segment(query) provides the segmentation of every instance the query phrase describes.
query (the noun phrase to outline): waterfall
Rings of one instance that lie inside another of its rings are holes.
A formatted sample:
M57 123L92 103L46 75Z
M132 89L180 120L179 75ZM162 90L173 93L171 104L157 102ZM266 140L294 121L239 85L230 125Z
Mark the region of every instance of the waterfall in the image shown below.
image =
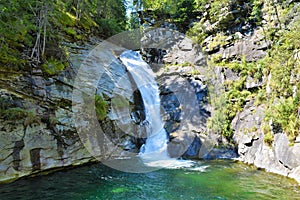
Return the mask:
M143 123L146 127L147 137L146 143L141 147L139 155L148 166L173 168L190 167L195 163L192 161L186 161L170 158L167 152L167 147L168 139L167 134L164 128L164 124L161 117L160 106L160 102L159 89L153 72L149 65L142 59L141 55L137 52L128 50L124 52L120 55L120 59L125 66L135 82L141 94L143 101L145 109L145 113L146 117Z
M145 144L141 148L140 154L151 154L153 158L155 152L161 157L167 158L167 143L168 141L167 134L164 128L164 125L161 119L160 112L160 102L159 91L157 83L153 72L148 64L144 62L140 54L136 52L132 51L126 51L121 54L120 58L123 63L134 80L141 94L145 108L146 119L143 123L146 127L147 135L147 139Z

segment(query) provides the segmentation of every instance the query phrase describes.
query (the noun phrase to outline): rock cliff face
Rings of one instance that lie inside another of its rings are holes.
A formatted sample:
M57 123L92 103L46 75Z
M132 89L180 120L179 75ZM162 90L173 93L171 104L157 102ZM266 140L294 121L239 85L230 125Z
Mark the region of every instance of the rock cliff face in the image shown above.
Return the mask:
M265 136L262 130L264 125L263 119L265 110L263 105L255 106L252 101L246 104L246 105L243 111L237 114L237 115L232 122L232 127L234 131L234 140L238 146L239 159L245 163L252 164L259 168L265 169L266 171L275 173L290 177L295 179L300 182L299 170L300 166L300 159L299 155L300 151L300 145L297 140L295 144L291 146L288 138L286 134L282 132L275 133L274 140L271 145L265 142Z
M27 74L24 75L20 74L14 75L8 74L5 78L1 76L1 87L0 91L1 99L8 100L13 103L7 116L2 116L0 127L0 161L0 182L10 181L21 177L49 169L81 164L95 160L87 151L83 146L78 136L73 122L71 109L72 91L72 87L70 84L73 68L70 68L59 76L48 78L39 71L35 71L33 75ZM18 116L21 114L14 114L12 109L19 109L21 113L27 113L23 116ZM16 115L13 117L9 116Z
M268 1L256 1L252 4L246 1L229 1L219 12L216 16L210 16L212 4L206 5L207 11L195 27L201 30L205 39L200 39L202 46L213 66L216 79L213 83L221 86L221 93L230 95L237 91L241 92L256 94L243 99L242 95L237 98L228 98L225 104L238 105L234 103L242 99L239 109L233 116L226 118L231 122L228 125L233 132L232 141L236 145L240 160L246 163L254 165L267 171L279 174L293 178L300 182L299 171L300 164L299 161L300 154L299 137L300 129L293 125L297 138L293 138L272 120L266 120L266 116L270 110L270 106L279 103L271 100L264 102L258 101L257 91L261 91L263 98L269 99L274 93L270 85L274 75L269 72L261 75L259 79L249 71L243 74L242 70L237 70L231 65L236 63L253 64L260 63L261 59L268 55L273 47L279 44L274 43L277 39L281 37L280 32L293 29L299 20L299 3L294 1L284 1L276 2ZM297 87L293 81L293 75L286 75L286 79L291 80L289 86L294 88L289 97L296 99L297 93ZM230 88L229 84L238 82L243 84L234 86ZM272 30L278 30L273 32L273 36L269 37L267 31L272 32ZM280 84L281 80L277 80L272 83L274 88L274 84ZM259 6L259 13L255 13L255 6ZM250 20L255 18L260 19L261 23ZM266 66L273 67L266 60ZM281 94L278 98L288 98ZM296 63L292 70L298 69ZM297 113L298 106L292 112ZM253 12L249 17L249 10ZM227 112L231 112L232 106ZM281 53L285 53L283 49Z
M87 144L83 144L75 125L74 114L72 110L72 92L74 88L74 79L82 61L93 46L89 45L82 47L67 45L71 53L70 58L71 66L57 75L49 77L38 70L33 70L33 74L10 74L9 72L0 78L0 86L1 108L6 110L0 120L0 182L7 182L25 176L56 168L79 165L90 162L93 162L108 156L104 153L96 160L87 147ZM117 60L107 67L100 80L97 89L97 94L102 95L105 101L109 103L113 97L119 78L124 78L130 80L123 65L116 58L112 52L102 56L116 59ZM138 141L132 136L125 133L119 127L110 109L106 109L104 115L105 117L101 120L100 125L102 129L111 139L114 143L119 145L123 149L137 152L140 145ZM118 88L120 93L128 93L133 92L130 83ZM136 99L125 95L125 99L133 104ZM114 146L107 145L106 153L111 151Z
M299 172L300 164L299 160L300 152L299 135L292 145L287 134L271 122L265 122L266 109L266 105L255 103L255 98L253 99L246 99L246 103L243 107L242 111L238 112L230 124L233 131L233 141L236 145L238 154L238 160L255 166L260 169L265 169L266 171L278 174L292 178L299 182L300 182L300 176ZM221 67L217 67L215 73L218 78L217 79L218 84L225 85L226 81L240 80L240 75L230 69ZM266 84L268 78L266 77L259 81L254 81L253 77L248 76L245 83L245 88L248 90L256 89ZM266 128L271 130L271 134L275 136L272 141L269 141L264 131ZM250 51L244 55L251 56L253 52ZM253 37L257 36L255 32Z
M174 38L170 37L164 38L164 34L159 34L162 38L157 38L157 42L151 41L152 46L163 51L164 53L160 60L158 53L151 60L150 64L157 76L157 81L160 86L161 96L161 101L163 109L163 119L165 122L165 129L169 135L170 141L168 145L168 152L171 157L178 157L200 159L235 158L237 155L235 148L222 139L220 135L210 132L207 126L207 122L211 115L212 108L208 100L209 96L208 91L208 86L213 82L211 77L215 77L214 72L208 68L206 58L200 46L196 44L190 39L182 34ZM144 53L145 56L154 52L153 50L146 49ZM169 43L173 43L170 48Z
M299 135L292 145L287 134L271 122L265 122L266 108L265 104L259 104L255 103L255 99L246 99L246 103L243 107L242 111L238 112L231 123L231 128L233 131L233 141L236 145L238 154L238 160L255 166L261 169L265 169L266 171L293 178L300 183L300 175L299 171L300 165L300 152ZM223 84L227 81L240 80L240 78L238 74L229 69L217 67L216 74L220 83ZM254 81L253 77L248 77L245 84L245 88L249 90L258 88L266 83L267 77L260 81ZM268 141L268 136L263 132L266 128L271 130L271 133L273 137L272 141Z

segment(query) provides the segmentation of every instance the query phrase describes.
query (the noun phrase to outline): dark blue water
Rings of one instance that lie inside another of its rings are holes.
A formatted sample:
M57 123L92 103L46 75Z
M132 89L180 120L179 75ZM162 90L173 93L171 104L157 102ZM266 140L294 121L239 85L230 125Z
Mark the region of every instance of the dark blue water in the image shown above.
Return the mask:
M252 167L243 164L239 164L232 161L219 161L201 162L199 161L195 167L184 169L163 169L156 171L143 174L135 174L120 172L99 164L58 172L48 175L35 177L17 181L13 183L4 185L0 185L0 200L15 200L20 199L24 200L41 199L45 200L56 199L86 199L90 200L97 199L180 199L273 199L300 199L300 189L295 181L284 177L257 170Z

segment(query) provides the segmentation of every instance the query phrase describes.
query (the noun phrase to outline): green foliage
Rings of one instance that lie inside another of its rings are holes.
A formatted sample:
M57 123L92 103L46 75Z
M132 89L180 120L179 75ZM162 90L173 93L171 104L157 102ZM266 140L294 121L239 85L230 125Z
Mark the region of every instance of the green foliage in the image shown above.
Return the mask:
M241 61L233 61L229 62L227 61L219 63L220 65L231 69L235 72L240 73L238 74L244 78L245 78L248 76L250 76L257 80L261 80L264 74L264 70L266 69L266 64L267 64L264 60L260 60L256 62L247 62L245 56L242 56Z
M180 31L185 32L188 30L188 26L190 25L191 21L189 20L194 19L197 17L195 0L143 0L141 5L140 6L140 1L134 1L137 10L140 10L142 8L145 10L150 10L156 14L151 17L154 17L156 21L160 21L162 23L166 21L169 21L176 24Z
M258 105L263 103L266 102L267 98L265 88L260 89L258 92L257 92L255 101L255 105Z
M227 43L226 40L227 36L225 36L225 35L221 33L217 33L215 37L214 36L213 41L208 44L208 46L207 46L210 51L215 50L213 49L218 48L225 45Z
M231 126L231 122L238 112L242 111L247 100L251 99L253 94L245 88L245 83L248 76L253 74L256 70L255 64L246 62L245 57L239 62L232 62L230 63L226 62L218 63L210 62L210 67L214 67L216 65L223 65L223 67L233 70L235 72L239 73L240 79L229 81L224 82L225 90L220 93L222 94L215 94L215 88L209 88L210 98L214 100L211 103L215 110L212 115L210 119L209 126L211 130L217 133L221 134L225 137L231 142L233 133Z
M192 13L195 12L195 1L193 0L177 0L175 4L176 8L174 13L173 16L175 24L179 27L179 29L184 31L185 33L187 29L187 28L191 22L189 21L193 18L195 18L195 15Z
M1 118L2 118L9 121L24 120L24 125L30 125L35 123L39 123L41 119L40 118L40 117L36 115L36 113L32 110L26 110L22 108L18 107L11 107L13 108L8 108L4 110L0 110Z
M64 30L67 34L72 36L76 36L76 32L73 28L69 27L65 28Z
M263 2L262 0L251 0L252 5L253 5L251 14L250 19L254 21L255 23L260 24L262 20L262 11L261 9Z
M235 1L221 0L215 1L195 0L195 9L202 11L206 15L198 22L194 23L194 25L188 32L189 36L196 42L205 47L205 50L212 51L222 46L226 45L226 36L228 32L230 24L224 27L222 20L226 13L232 9L232 7L238 8L232 2L239 4L245 8L247 12L243 13L243 20L257 26L263 26L262 31L266 39L273 41L272 48L268 49L268 55L264 58L255 62L247 62L244 56L240 61L234 61L222 60L222 55L212 55L209 63L211 67L218 66L229 68L235 72L240 76L239 80L225 81L225 91L217 95L211 95L216 91L210 90L212 104L215 109L210 121L210 128L216 132L230 137L231 133L230 126L232 119L236 116L237 112L241 111L247 101L255 98L255 105L264 104L267 108L265 120L273 122L277 128L281 128L284 132L288 134L291 144L299 134L300 122L298 112L300 109L300 81L299 77L300 71L300 21L296 20L291 23L290 11L295 9L294 4L285 2L275 5L273 1L251 0L241 4L241 1ZM267 84L247 90L245 84L247 77L251 77L256 81L261 81L270 75L271 79L268 83L268 92L266 92ZM270 145L273 143L274 137L269 125L264 127L261 127L265 135L265 142ZM265 14L264 18L268 24L262 24L262 13ZM209 36L214 36L211 41L203 42ZM233 19L232 24L242 22L237 19ZM232 19L228 18L227 21Z
M34 110L28 110L30 111L25 111L27 112L24 124L27 125L36 124L34 123L39 124L41 122L41 118L36 114Z
M199 70L195 69L194 69L190 72L188 73L192 75L194 75L192 76L198 75L202 74L201 73Z
M116 97L111 100L111 103L112 107L117 109L128 108L130 105L128 101L129 100L125 100L127 99L122 96L118 95Z
M251 92L244 90L240 91L235 89L233 89L227 92L226 93L226 97L228 100L228 105L227 105L229 108L227 114L229 119L233 119L237 113L237 112L242 111L244 106L246 102L247 97L251 95Z
M107 101L104 100L102 96L98 95L95 95L95 110L98 120L101 121L105 119L107 115L108 109L108 105Z
M285 30L281 31L276 43L265 58L254 63L250 63L243 57L241 62L222 62L218 64L231 69L240 75L240 79L233 81L227 81L225 85L226 87L225 96L216 98L223 99L224 103L220 105L216 104L214 105L220 110L223 108L222 114L219 110L215 116L213 116L212 121L215 125L215 129L225 135L228 131L228 126L237 113L243 109L247 99L256 98L256 105L261 103L265 104L267 108L265 121L269 121L270 120L288 134L291 144L299 134L300 122L298 114L300 107L299 98L300 100L300 94L299 89L300 87L298 75L300 71L299 53L300 45L300 40L299 33L300 29L299 22L295 22L291 28L291 30ZM251 91L246 90L245 85L246 78L249 76L257 80L261 80L263 76L267 76L270 72L272 75L269 85L272 92L267 96L265 86L256 89L258 91ZM270 145L272 144L274 138L269 126L262 127L262 129L265 134L265 142ZM297 90L293 90L296 86Z
M1 1L0 6L0 68L7 70L26 70L31 69L28 65L34 64L42 67L48 74L54 74L56 70L63 69L61 64L53 68L52 64L54 59L62 63L67 61L64 49L60 46L60 42L64 39L73 40L82 40L87 38L92 34L99 35L106 37L117 33L125 29L126 23L126 15L125 2L121 0L113 0L103 1L91 0L73 1L51 0L47 1L25 0L21 1L15 0L9 1Z
M50 60L45 62L42 66L43 71L49 75L54 75L58 73L64 69L65 67L63 63L61 61L52 59Z
M20 120L24 120L24 125L30 125L35 123L39 123L41 120L39 116L38 117L34 111L35 110L26 110L23 108L19 107L15 107L15 106L13 103L13 98L11 97L0 97L0 118L5 119L3 120L13 121Z
M122 31L123 30L121 26L119 24L115 19L98 19L97 22L98 25L99 23L99 29L101 33L104 37L108 37L116 34Z
M195 7L198 12L201 12L206 14L206 16L201 18L201 20L193 24L193 28L192 26L187 33L194 41L203 46L203 42L209 35L213 34L217 34L214 41L212 43L208 48L211 50L218 46L224 44L226 36L222 33L220 31L216 32L219 27L218 28L214 30L211 25L220 20L227 21L227 18L224 18L227 11L230 6L231 2L228 0L219 0L215 1L201 0L195 0ZM206 7L204 7L208 5L210 6Z
M1 1L0 12L0 48L0 64L1 68L5 67L3 68L14 70L19 70L23 68L26 62L22 56L22 51L24 46L28 46L32 44L32 37L29 33L35 30L35 26L33 24L34 21L32 16L25 13L29 12L28 7L24 9L24 5L28 4L30 0L21 1L13 0L11 1Z
M270 146L271 146L274 140L274 136L270 133L272 132L268 132L268 133L264 135L264 142Z
M264 141L267 145L271 146L274 140L274 136L272 132L271 128L269 124L263 123L265 124L262 124L260 128L264 135Z
M300 28L300 22L297 21L292 25L290 30L283 30L278 40L271 50L268 56L264 60L268 65L268 70L272 75L270 82L271 93L266 103L268 107L266 118L266 120L271 120L280 126L284 132L288 134L290 140L292 143L299 133L300 126L298 112L300 108L300 91L299 93L300 85L297 77L300 71L300 64L298 55L300 47L300 38L299 34ZM294 91L293 88L299 88Z
M282 35L277 42L270 53L270 55L265 59L269 66L269 70L272 75L271 87L274 92L274 96L277 97L281 96L288 97L292 95L292 90L290 81L293 74L299 74L300 70L299 56L300 42L300 37L299 33L300 29L300 22L297 22L290 31L286 30L287 31L282 31Z
M297 98L295 99L291 97L285 99L281 99L276 105L271 105L268 111L266 116L266 120L268 120L272 119L274 124L278 124L282 128L285 133L287 133L291 142L295 140L299 133L300 123L298 113L299 103L299 99Z
M203 42L208 36L217 34L221 34L225 35L231 32L231 27L236 27L241 26L246 23L250 23L254 26L258 26L262 25L262 8L266 1L260 0L237 1L223 0L217 0L213 1L205 0L194 0L194 10L203 15L195 18L198 19L198 21L194 23L192 28L188 30L188 35L192 37L194 41L201 45L204 45ZM274 5L269 7L274 11ZM234 12L239 11L238 17ZM218 46L218 44L214 44L211 46ZM278 31L274 28L274 32ZM217 43L214 40L213 43Z
M54 25L61 27L72 27L76 25L76 17L70 13L63 10L61 10L57 8L58 10L55 11L55 13L52 13L56 16L60 16L51 20L54 20L52 21Z
M141 7L144 7L145 9L158 10L162 12L169 13L175 13L177 9L176 3L175 0L143 0L142 2L142 6L138 6L140 7L137 9L141 9ZM136 4L139 2L137 1L134 3Z
M206 27L203 23L199 22L195 23L194 23L193 27L190 28L187 32L187 34L194 42L202 45L202 44L204 40L208 35L208 33L206 29Z
M222 15L224 11L223 9L225 9L229 4L229 0L219 0L217 1L213 1L211 4L211 9L209 10L209 14L211 18L212 23L213 23L219 20L221 15Z
M223 95L217 96L214 92L212 88L209 88L210 94L211 103L215 109L212 113L212 117L209 119L208 123L208 127L214 132L218 134L222 135L230 141L232 140L233 131L232 130L230 126L230 120L228 114L230 111L227 109L229 108L227 104L225 95Z
M187 62L182 62L184 63L170 64L166 64L165 67L175 66L176 67L191 67L195 68L195 65L193 63Z
M21 108L17 108L19 107L15 108L10 108L1 112L3 112L3 115L4 119L11 120L16 120L23 119L27 117L27 111Z

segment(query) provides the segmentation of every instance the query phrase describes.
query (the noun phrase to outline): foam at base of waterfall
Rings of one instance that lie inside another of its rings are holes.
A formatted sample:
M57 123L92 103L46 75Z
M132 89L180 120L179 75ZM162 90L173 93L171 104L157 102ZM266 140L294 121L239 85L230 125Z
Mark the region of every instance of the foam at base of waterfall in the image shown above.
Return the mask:
M164 128L157 132L159 133L153 134L147 137L146 143L142 145L140 152L140 154L154 153L157 152L162 154L165 153L165 155L163 156L169 157L167 154L167 140L168 142L167 134Z
M147 159L143 159L145 165L149 166L150 167L161 168L172 169L176 169L189 168L194 166L195 164L195 162L190 160L184 160L176 159L168 158L170 159L162 160L148 161Z
M190 171L202 172L206 172L206 170L209 166L206 165L206 166L193 167L188 169Z
M185 160L174 158L170 158L167 152L167 143L164 144L162 148L155 150L157 151L150 151L151 149L152 148L148 149L144 147L147 145L147 143L142 146L142 149L138 156L140 157L145 165L149 167L160 168L174 169L189 168L194 166L196 162L189 160ZM148 145L153 138L149 138L151 139L147 139Z
M190 160L183 160L174 158L170 158L167 152L167 134L164 128L158 133L153 135L147 138L146 142L141 148L139 155L139 157L143 160L144 164L150 167L161 168L173 169L188 168L194 166L195 162Z

